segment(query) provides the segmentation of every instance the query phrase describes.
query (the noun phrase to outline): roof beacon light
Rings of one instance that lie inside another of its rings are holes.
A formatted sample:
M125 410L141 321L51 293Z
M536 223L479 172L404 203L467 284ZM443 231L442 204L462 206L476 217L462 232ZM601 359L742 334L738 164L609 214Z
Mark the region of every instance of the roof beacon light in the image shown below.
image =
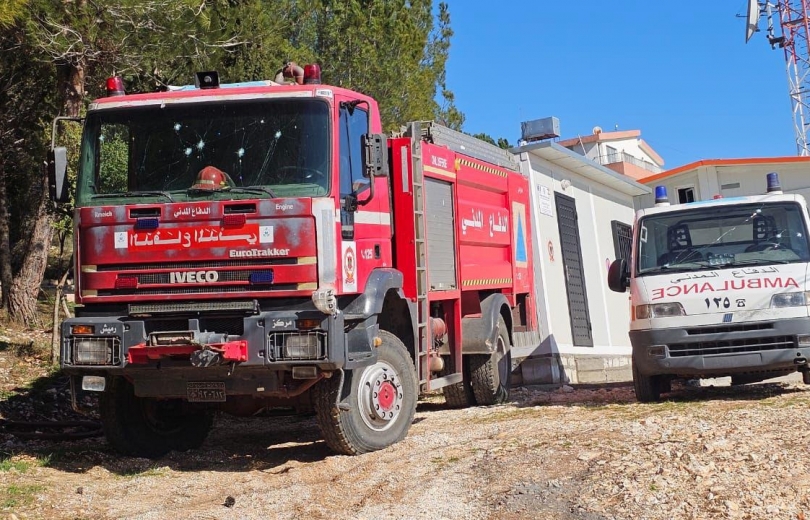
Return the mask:
M304 66L304 84L321 84L321 72L319 64L309 64Z
M106 92L108 97L121 96L126 94L122 78L118 76L111 76L106 81Z
M777 172L771 172L766 175L767 185L767 193L772 194L782 194L783 192L779 180Z
M670 205L668 200L667 191L665 186L655 186L655 206L668 206Z

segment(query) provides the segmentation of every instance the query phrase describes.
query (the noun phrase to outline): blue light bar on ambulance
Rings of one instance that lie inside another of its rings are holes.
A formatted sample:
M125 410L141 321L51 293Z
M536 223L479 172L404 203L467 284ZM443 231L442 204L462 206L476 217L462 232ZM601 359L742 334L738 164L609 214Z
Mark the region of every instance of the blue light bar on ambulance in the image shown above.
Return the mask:
M778 175L776 172L771 172L766 175L767 189L767 193L780 194L782 193L782 190Z
M660 206L669 205L666 187L664 186L655 186L655 205Z

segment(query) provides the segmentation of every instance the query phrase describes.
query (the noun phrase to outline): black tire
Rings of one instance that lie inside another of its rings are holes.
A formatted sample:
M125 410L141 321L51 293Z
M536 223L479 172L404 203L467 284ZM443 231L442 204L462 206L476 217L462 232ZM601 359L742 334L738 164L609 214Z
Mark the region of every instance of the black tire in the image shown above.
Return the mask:
M511 346L507 329L504 319L499 317L499 333L496 347L491 355L469 355L471 385L477 405L488 405L501 404L509 400L509 381L511 373Z
M474 406L476 403L474 393L470 381L470 375L469 360L466 356L462 358L463 374L463 381L443 387L442 391L447 405L456 408L464 408ZM439 376L447 375L452 371L449 367L450 359L445 359L445 367Z
M323 380L313 387L312 394L317 421L327 445L338 454L353 455L371 452L391 446L405 437L414 418L418 396L418 383L413 362L403 343L394 335L386 331L379 331L382 343L378 349L378 360L374 365L346 372L344 385L350 385L346 409L339 409L340 379L338 374ZM376 388L383 389L377 393Z
M173 450L182 451L198 448L206 438L213 424L213 413L203 410L188 410L188 405L181 399L163 400L135 396L133 385L121 377L108 378L108 387L100 398L100 412L104 433L109 444L120 454L150 458L158 458Z
M660 401L662 389L662 376L658 375L648 376L641 374L637 368L635 362L633 362L632 371L635 394L638 401L643 403L656 402Z

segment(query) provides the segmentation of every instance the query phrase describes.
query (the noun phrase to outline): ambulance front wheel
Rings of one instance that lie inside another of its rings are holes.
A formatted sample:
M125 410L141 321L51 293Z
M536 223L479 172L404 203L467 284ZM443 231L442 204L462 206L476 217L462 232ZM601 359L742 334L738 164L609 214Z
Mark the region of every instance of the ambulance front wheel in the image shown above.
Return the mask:
M658 375L654 375L650 376L642 374L637 367L635 361L633 361L632 371L635 394L638 401L644 403L660 401L661 394L663 389L663 380L664 376Z

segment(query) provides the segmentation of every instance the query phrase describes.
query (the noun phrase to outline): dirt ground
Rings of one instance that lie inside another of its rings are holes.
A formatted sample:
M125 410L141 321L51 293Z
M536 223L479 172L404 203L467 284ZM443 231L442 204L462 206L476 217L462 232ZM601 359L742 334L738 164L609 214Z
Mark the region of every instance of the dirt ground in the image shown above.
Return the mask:
M624 386L550 389L516 388L508 405L459 410L447 409L439 395L423 399L407 439L380 452L355 457L335 456L324 446L312 417L217 418L215 428L201 449L153 460L120 457L111 452L102 437L60 442L19 438L0 428L0 519L133 519L324 519L375 518L452 519L680 519L727 518L804 520L810 509L810 444L808 436L810 389L792 381L734 387L677 387L668 401L656 404L636 404L631 388ZM66 381L50 371L39 353L4 341L0 329L0 427L3 420L77 419L70 411Z

